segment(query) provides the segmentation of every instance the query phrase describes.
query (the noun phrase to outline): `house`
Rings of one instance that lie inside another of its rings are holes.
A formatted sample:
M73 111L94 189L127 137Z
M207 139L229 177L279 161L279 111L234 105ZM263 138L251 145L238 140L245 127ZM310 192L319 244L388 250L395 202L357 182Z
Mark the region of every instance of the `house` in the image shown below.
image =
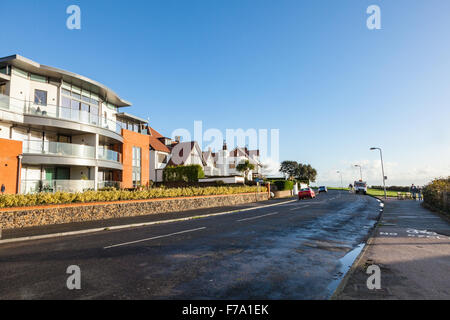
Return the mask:
M170 159L168 163L169 166L188 165L199 165L203 167L207 164L204 162L203 154L197 142L195 141L190 141L188 142L180 142L172 145L171 150L171 155Z
M247 148L242 148L238 147L229 152L225 141L221 150L213 154L211 150L203 153L206 165L205 166L205 175L210 177L213 176L221 177L232 176L242 176L242 172L237 171L237 166L247 160L254 165L255 169L250 171L246 178L249 180L253 180L253 178L261 175L262 164L260 163L259 156L260 155L259 150L250 150Z
M64 70L43 65L18 55L0 58L0 184L5 185L6 193L26 193L44 191L63 191L76 192L86 190L96 190L108 186L117 186L128 188L147 184L150 179L150 171L165 161L164 155L170 154L163 142L158 142L161 137L148 126L148 121L124 111L132 105L106 86L92 79Z
M171 149L172 143L171 139L164 137L157 131L150 127L149 145L150 147L150 180L154 182L159 182L163 181L163 170L168 163L171 155Z

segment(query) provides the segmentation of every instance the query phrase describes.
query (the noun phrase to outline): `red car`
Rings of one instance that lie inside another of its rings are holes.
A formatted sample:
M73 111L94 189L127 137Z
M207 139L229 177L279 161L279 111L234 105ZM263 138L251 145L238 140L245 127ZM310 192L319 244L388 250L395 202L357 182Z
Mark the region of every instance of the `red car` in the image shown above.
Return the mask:
M300 189L298 196L300 201L301 200L307 198L312 199L316 197L316 195L313 189L310 188Z

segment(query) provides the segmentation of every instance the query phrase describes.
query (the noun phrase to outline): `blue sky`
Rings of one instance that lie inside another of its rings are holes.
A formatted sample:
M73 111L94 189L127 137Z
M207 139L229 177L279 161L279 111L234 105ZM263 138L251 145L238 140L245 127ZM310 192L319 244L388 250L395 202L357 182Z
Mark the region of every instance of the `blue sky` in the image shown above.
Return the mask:
M344 184L354 181L360 173L352 164L362 164L369 184L381 184L378 153L368 151L371 146L382 146L390 184L423 184L434 177L450 174L450 45L448 33L450 29L450 2L446 0L391 1L381 0L278 1L256 0L62 1L45 1L3 0L1 56L18 53L35 61L75 72L104 83L134 105L127 111L151 120L151 125L167 136L179 127L193 130L194 120L202 120L204 128L233 129L280 129L280 159L311 163L319 172L319 184L340 184L336 170L344 171ZM81 7L82 14L82 30L66 29L66 8L73 3ZM366 8L373 4L381 6L382 30L369 31L366 26Z

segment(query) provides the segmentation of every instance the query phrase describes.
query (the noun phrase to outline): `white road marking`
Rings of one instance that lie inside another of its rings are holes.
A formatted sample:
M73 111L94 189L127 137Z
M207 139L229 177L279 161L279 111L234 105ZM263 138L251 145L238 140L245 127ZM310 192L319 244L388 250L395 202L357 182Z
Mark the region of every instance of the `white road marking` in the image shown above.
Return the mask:
M153 240L164 238L172 236L177 235L188 233L202 230L206 229L206 227L202 227L202 228L193 229L179 232L174 233L165 235L158 236L150 238L143 239L129 242L104 247L104 249L108 249L117 247L124 246L137 243Z
M249 218L238 220L237 221L237 222L241 222L246 221L253 220L265 217L275 215L279 213L277 212L272 213L268 214L255 217Z
M290 209L290 211L292 211L304 208L308 207L311 205L306 205L304 206L299 206L295 208Z

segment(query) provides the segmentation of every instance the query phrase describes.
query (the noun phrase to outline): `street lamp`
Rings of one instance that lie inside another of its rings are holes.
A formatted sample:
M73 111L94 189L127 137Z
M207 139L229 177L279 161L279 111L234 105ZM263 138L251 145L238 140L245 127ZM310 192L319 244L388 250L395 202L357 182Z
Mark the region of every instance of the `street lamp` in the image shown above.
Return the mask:
M360 165L355 165L355 167L359 167L360 169L361 182L362 180L363 182L362 170L362 166Z
M343 183L342 172L338 171L337 170L338 175L339 173L341 177L341 188L343 191L344 187L343 189Z
M385 201L387 198L386 187L385 183L386 177L384 171L384 166L383 162L382 149L380 148L374 147L370 149L371 151L378 150L379 150L380 154L382 168L383 182L384 191Z

